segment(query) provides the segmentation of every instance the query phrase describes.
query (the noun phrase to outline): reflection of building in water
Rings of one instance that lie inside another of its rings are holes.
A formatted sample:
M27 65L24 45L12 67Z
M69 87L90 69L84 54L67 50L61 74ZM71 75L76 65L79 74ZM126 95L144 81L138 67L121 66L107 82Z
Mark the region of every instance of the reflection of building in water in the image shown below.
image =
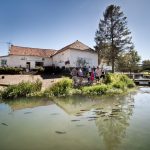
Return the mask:
M67 114L72 115L81 116L79 115L84 115L84 120L86 117L87 121L93 121L95 120L96 127L98 128L98 132L100 136L101 139L103 139L104 146L106 147L106 150L119 150L119 146L121 143L126 134L126 130L129 125L129 121L131 116L132 116L134 104L133 94L131 95L120 96L102 97L93 97L95 98L87 97L83 97L79 96L63 98L61 99L55 100L56 104L64 110ZM89 113L85 114L81 114L86 111ZM82 112L81 110L86 110Z
M88 97L75 95L75 96L64 97L62 98L56 99L55 97L54 101L57 105L63 109L67 114L72 115L76 115L76 113L78 113L82 110L87 110L87 111L93 108L93 105L98 106L98 102L99 103L101 102L98 100L93 100L92 98Z
M26 108L33 108L39 106L45 106L53 104L53 102L49 100L46 99L48 98L41 98L43 99L39 98L21 98L23 99L19 99L8 102L8 104L11 108L13 110L18 110Z
M96 121L96 125L98 129L99 133L99 134L103 139L105 146L107 150L115 150L119 149L119 145L121 144L123 138L125 137L126 133L126 129L129 125L129 121L131 114L132 116L133 110L133 106L134 100L131 95L128 97L122 97L122 100L116 105L115 103L114 106L110 108L112 111L112 113L107 116L106 114L104 117L99 117Z

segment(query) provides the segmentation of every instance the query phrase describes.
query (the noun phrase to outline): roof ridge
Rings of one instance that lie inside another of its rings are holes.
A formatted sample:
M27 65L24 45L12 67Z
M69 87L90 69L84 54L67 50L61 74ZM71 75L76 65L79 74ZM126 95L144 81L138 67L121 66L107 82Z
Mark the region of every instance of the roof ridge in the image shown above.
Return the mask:
M68 45L63 47L64 48L59 49L61 50L68 47L72 45L79 40L76 40L76 41Z
M74 43L68 44L69 45L62 47L64 48L59 49L61 50L65 48L67 48L74 44L78 42L90 48L90 47L81 42L82 41L77 40L73 42ZM58 51L59 51L59 50L58 49Z
M45 50L51 50L58 51L56 49L52 49L44 48L39 48L29 47L23 46L11 45L11 47L26 48L30 49L34 49Z

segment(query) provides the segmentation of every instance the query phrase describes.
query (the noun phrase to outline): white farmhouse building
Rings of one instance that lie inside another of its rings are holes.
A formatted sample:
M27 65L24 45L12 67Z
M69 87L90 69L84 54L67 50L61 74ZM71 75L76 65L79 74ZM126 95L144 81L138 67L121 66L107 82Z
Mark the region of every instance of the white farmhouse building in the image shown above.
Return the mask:
M89 66L93 67L94 66L96 67L98 64L98 57L96 52L91 48L77 40L73 43L69 45L68 45L63 48L59 50L48 49L30 48L26 47L14 46L13 45L10 47L9 54L6 56L0 56L0 66L19 67L31 69L37 68L35 67L39 66L51 66L53 65L61 67L65 66L66 67L76 67Z

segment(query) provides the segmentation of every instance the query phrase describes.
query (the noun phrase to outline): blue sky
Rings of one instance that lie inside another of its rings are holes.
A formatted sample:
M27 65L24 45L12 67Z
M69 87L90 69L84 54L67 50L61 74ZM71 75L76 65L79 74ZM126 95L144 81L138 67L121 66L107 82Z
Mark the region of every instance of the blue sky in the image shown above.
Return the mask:
M128 27L131 31L135 48L141 56L143 61L145 59L150 59L150 21L149 17L150 11L149 7L150 5L150 0L0 0L0 55L7 55L8 51L8 45L4 42L10 42L15 45L30 47L46 48L59 49L77 40L81 41L91 47L95 46L94 38L96 29L97 29L100 18L102 18L103 13L108 5L112 4L119 5L127 18L128 23Z

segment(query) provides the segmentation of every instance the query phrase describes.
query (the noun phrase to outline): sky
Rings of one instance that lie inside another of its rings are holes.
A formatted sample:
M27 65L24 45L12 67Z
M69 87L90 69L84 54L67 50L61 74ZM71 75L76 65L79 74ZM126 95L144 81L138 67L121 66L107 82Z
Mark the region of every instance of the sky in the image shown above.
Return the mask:
M125 13L124 14L127 18L128 24L128 28L131 32L132 40L139 55L141 56L142 60L150 59L150 10L149 8L150 4L150 0L0 0L0 56L7 55L9 46L8 43L19 46L40 48L59 49L78 40L89 46L93 48L95 44L94 38L96 30L98 29L98 25L99 21L103 16L103 12L105 11L106 7L112 4L121 6L121 10Z

